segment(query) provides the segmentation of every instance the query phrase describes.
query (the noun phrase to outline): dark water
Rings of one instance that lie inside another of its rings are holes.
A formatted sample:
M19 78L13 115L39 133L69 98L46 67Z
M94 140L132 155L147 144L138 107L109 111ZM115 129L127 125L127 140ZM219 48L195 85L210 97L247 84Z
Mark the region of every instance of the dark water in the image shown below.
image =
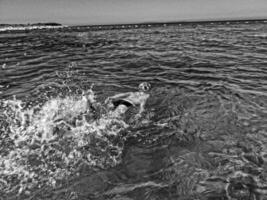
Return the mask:
M0 126L0 199L72 199L153 200L192 199L252 199L263 200L267 198L267 23L258 23L214 24L174 26L145 29L111 30L92 32L86 29L70 28L63 31L33 31L26 33L0 33L0 40ZM106 115L104 100L109 96L122 92L135 91L139 83L145 81L151 82L152 89L143 114L139 120L133 117L136 110L129 110L123 119L114 119ZM94 120L83 117L86 110L85 102L82 95L89 92L91 98L95 98L100 108L98 117Z

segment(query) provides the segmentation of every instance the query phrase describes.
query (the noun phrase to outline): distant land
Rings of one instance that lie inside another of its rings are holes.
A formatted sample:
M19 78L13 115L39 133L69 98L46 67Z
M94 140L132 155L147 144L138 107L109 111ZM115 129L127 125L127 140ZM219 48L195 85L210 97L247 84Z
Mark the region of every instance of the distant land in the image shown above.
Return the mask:
M20 26L62 26L62 24L57 23L53 22L49 22L47 23L35 23L29 24L31 23L23 24L0 24L0 27L7 26L11 26L15 27Z
M63 25L58 23L52 22L48 22L50 23L44 23L22 24L0 24L0 32L9 31L23 31L27 30L44 29L51 29L67 27Z

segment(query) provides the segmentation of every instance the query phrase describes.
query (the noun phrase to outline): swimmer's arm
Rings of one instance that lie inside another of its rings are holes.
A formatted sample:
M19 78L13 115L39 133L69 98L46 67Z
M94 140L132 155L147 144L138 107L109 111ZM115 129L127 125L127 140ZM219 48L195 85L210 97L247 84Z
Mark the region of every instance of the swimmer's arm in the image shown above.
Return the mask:
M111 97L109 97L105 100L106 104L109 100L123 97L129 96L131 93L132 92L126 92L128 93L123 93L115 95Z
M139 114L143 113L145 104L145 102L142 102L141 104L140 102L140 108L138 114L141 115Z
M140 107L139 111L135 116L136 119L140 118L142 113L143 113L144 109L145 102L141 102L143 103L140 103Z
M126 92L128 93L123 93L115 95L110 98L114 99L128 96L132 93L130 92Z
M146 101L149 96L149 94L146 99L140 102L140 107L139 111L136 115L136 119L137 118L141 117L141 113L145 112L144 111L144 109L146 102Z

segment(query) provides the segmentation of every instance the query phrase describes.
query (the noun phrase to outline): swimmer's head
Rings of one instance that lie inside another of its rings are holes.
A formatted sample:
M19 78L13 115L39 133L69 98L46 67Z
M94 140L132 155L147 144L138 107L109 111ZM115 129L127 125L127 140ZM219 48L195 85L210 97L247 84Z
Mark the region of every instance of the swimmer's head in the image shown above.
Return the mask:
M139 84L138 88L140 89L138 90L145 92L150 90L151 86L149 83L145 82L144 82L140 84Z

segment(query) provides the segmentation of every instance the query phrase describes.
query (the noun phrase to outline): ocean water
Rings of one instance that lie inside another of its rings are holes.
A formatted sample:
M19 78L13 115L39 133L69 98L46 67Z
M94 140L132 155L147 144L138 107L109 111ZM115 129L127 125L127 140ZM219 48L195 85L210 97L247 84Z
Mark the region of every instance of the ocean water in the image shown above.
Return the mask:
M0 33L0 199L57 200L104 200L108 199L117 200L170 200L174 199L193 200L229 199L246 200L267 200L267 23L263 22L240 23L193 24L131 29L92 31L86 27L72 27L61 30L35 30L24 32L12 32ZM123 92L136 91L138 84L145 80L153 86L141 118L135 119L136 108L132 108L121 118L110 117L104 101L107 97ZM95 101L98 108L96 113L88 111L85 94Z

